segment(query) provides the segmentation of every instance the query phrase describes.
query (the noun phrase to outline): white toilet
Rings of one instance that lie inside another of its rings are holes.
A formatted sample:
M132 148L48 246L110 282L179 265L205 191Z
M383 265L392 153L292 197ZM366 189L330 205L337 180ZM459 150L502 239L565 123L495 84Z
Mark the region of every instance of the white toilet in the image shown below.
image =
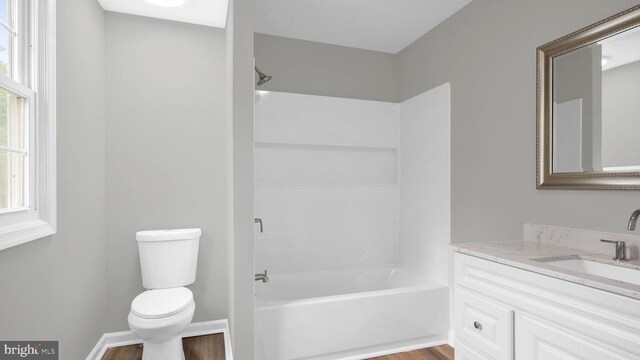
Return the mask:
M190 285L195 281L199 243L201 229L180 229L174 230L140 231L136 235L139 249L143 286L148 290L138 295L132 302L128 322L133 333L143 340L143 360L184 360L181 334L192 321L195 308L192 292L184 286Z

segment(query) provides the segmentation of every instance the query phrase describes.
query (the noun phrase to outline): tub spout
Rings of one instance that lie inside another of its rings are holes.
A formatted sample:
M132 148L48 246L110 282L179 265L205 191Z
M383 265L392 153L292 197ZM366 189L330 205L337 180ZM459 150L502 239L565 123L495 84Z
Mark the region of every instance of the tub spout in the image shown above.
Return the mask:
M268 278L267 270L265 270L264 273L261 273L255 274L255 281L261 281L264 283L270 282L269 281L269 276Z

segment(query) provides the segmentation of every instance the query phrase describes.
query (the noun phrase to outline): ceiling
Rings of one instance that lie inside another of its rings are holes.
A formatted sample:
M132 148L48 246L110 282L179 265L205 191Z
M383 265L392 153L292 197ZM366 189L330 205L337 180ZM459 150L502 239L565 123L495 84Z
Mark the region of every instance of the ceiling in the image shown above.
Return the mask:
M617 36L612 37L602 41L598 44L602 45L602 54L603 58L607 58L608 62L601 67L603 71L611 69L640 60L640 29L627 31Z
M391 53L397 53L452 15L472 0L255 0L255 31L259 33L345 46Z
M163 19L221 28L225 27L226 23L228 4L228 0L186 0L185 4L179 7L167 8L153 5L143 0L98 0L104 10L129 14Z

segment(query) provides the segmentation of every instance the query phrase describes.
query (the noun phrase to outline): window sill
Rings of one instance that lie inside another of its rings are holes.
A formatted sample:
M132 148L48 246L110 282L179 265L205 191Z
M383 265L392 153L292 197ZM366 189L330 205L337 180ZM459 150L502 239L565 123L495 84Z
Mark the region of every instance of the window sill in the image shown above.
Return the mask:
M45 237L55 234L56 230L48 222L41 220L33 220L3 227L0 227L0 251L12 247Z

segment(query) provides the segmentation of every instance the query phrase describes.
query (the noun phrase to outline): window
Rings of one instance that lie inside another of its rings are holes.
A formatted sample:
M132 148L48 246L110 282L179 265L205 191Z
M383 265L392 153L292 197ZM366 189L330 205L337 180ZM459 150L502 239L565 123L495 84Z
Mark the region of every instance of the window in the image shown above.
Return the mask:
M55 0L0 0L0 250L55 233L55 50L54 46L55 24Z

